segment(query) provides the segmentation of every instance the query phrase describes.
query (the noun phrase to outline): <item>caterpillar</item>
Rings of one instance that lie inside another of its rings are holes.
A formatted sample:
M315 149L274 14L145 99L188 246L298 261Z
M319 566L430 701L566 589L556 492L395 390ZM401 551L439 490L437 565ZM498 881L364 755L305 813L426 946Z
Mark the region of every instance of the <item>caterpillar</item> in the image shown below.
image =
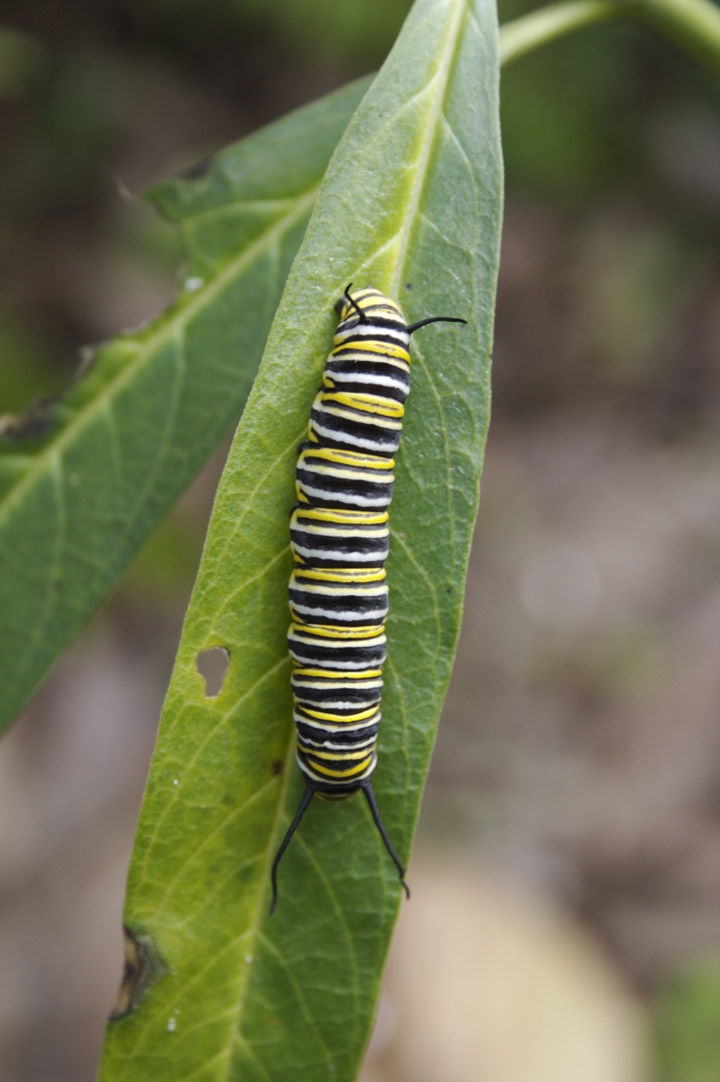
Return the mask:
M352 292L349 284L336 307L339 317L332 350L326 362L321 387L312 405L307 438L301 445L297 464L296 503L290 521L291 547L295 564L288 587L292 621L287 638L293 669L291 679L297 735L297 762L305 777L305 791L273 861L271 914L278 899L277 874L280 861L314 795L337 801L362 790L380 836L409 898L404 869L383 826L371 782L377 759L376 743L381 714L382 668L386 655L385 621L389 610L385 567L389 546L388 514L394 483L394 456L399 447L405 403L410 389L410 336L421 327L434 322L467 322L457 317L428 317L408 326L399 305L371 286Z

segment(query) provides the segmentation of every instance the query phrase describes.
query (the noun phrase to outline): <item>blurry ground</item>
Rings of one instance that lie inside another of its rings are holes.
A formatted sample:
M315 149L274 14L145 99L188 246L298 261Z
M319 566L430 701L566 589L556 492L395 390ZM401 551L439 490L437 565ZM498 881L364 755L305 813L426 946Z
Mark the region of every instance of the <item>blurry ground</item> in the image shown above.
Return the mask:
M561 1082L556 1051L567 1041L567 1010L547 1004L544 1055L531 1034L535 1074L525 1073L512 1003L530 1019L547 998L587 1005L589 1047L606 1049L606 1075L575 1072L576 1082L639 1082L637 1005L650 1006L673 974L696 958L720 955L720 340L720 90L670 49L639 33L610 28L587 33L511 70L503 77L504 133L509 188L496 335L494 412L461 646L436 752L411 874L415 896L402 917L366 1082L423 1082L406 1030L425 1035L425 1067L445 1052L443 1082ZM38 1L3 5L0 54L0 414L63 385L81 347L156 313L171 296L178 252L146 208L121 198L118 187L136 190L380 62L404 5L363 6L312 3L302 38L293 0L263 4L77 3L60 7ZM125 870L158 716L222 458L219 454L151 544L124 585L74 646L0 748L0 1082L87 1082L92 1076L121 965L120 918ZM503 988L488 1059L450 1073L447 1049L462 1043L430 998L418 1006L410 993L441 958L458 958L457 995L470 996L453 936L470 913L485 981L473 986L478 1034L498 1001L500 973L519 974ZM27 32L3 54L3 31L10 27Z

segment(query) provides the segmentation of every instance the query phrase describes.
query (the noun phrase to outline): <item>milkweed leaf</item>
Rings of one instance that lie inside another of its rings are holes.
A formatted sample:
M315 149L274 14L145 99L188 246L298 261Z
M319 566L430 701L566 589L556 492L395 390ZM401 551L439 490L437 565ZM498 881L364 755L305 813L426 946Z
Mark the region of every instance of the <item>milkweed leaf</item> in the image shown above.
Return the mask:
M367 84L364 80L294 114L217 154L196 177L167 181L149 194L164 216L180 228L186 249L185 283L173 307L151 323L100 348L64 396L55 401L34 403L23 416L0 421L0 730L12 718L58 656L118 580L147 537L200 468L240 414L252 382L285 279L301 239L327 162Z
M287 649L287 586L291 563L288 532L296 456L334 330L333 304L348 283L375 286L400 300L410 323L428 315L462 315L468 327L437 324L414 335L413 381L391 515L389 654L375 789L385 823L402 856L407 855L460 624L464 582L489 413L489 367L501 210L496 12L492 0L418 0L388 60L360 106L334 155L273 325L263 360L223 475L163 714L129 875L125 922L135 936L149 936L167 971L124 1018L109 1025L101 1082L147 1079L343 1080L355 1079L372 1020L381 972L402 891L362 799L311 805L282 867L278 911L268 916L271 861L303 787L294 759ZM209 698L196 659L212 648L225 648L230 660L220 693Z

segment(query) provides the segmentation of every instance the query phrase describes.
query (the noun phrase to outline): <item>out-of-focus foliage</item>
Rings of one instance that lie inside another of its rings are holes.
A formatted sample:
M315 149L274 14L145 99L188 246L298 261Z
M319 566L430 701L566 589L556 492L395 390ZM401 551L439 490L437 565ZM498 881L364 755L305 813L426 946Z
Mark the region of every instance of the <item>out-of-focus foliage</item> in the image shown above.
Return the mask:
M381 60L398 31L411 5L410 0L364 0L360 3L340 2L334 0L272 0L207 0L200 6L193 0L141 0L134 4L135 10L164 23L171 17L176 26L192 28L193 32L216 23L225 23L231 28L251 28L254 33L260 31L286 46L301 47L311 55L322 55L326 60L377 63Z
M583 199L606 197L609 191L627 184L642 185L647 196L657 189L658 173L656 128L687 107L695 115L700 97L720 105L720 88L704 69L669 42L627 19L593 26L558 41L510 66L503 76L501 109L504 151L509 183L514 191L528 190L579 207ZM533 0L499 0L501 23L543 6Z
M504 153L510 194L515 197L522 237L509 225L499 303L508 319L501 319L497 350L507 358L495 369L504 405L524 411L576 404L596 405L621 392L636 415L636 426L675 431L712 421L715 399L706 392L716 381L712 321L700 298L713 296L720 222L720 87L694 60L642 26L620 21L591 27L512 64L503 74L501 101ZM537 6L525 0L504 0L500 14L503 22ZM690 333L698 346L688 358L680 345ZM522 245L524 266L513 260Z
M43 66L46 58L43 48L33 36L0 24L0 101L9 101L25 96Z
M659 1072L663 1082L716 1082L720 1074L720 958L706 958L689 966L664 990L656 1010L656 1043Z
M636 58L632 44L642 33L624 24L594 26L591 31L562 40L512 66L503 74L502 115L504 151L509 178L516 189L531 188L559 200L573 200L606 190L608 184L637 171L642 161L642 147L633 136L637 134L637 116L623 106L634 88Z

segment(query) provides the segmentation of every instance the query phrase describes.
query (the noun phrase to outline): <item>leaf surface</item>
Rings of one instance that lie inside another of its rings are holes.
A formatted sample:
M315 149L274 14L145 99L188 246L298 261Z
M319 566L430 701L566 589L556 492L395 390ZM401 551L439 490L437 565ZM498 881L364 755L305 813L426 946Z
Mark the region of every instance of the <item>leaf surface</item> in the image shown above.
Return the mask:
M413 337L413 380L391 514L389 653L375 788L385 825L401 856L407 855L460 624L463 591L489 413L489 367L501 210L496 13L491 0L417 0L394 50L359 108L334 155L270 334L266 352L223 475L163 714L129 876L125 921L135 935L147 937L166 972L108 1032L101 1080L185 1079L293 1082L355 1079L371 1025L383 965L402 890L361 797L334 804L314 800L280 867L280 901L275 916L268 917L270 863L304 788L295 761L287 649L287 585L291 567L288 532L297 452L332 339L335 301L348 283L376 286L402 302L409 323L429 315L464 315L469 326L436 325ZM217 646L229 651L230 663L220 694L209 699L196 666L199 655Z
M34 404L23 418L5 419L0 454L0 729L10 721L51 665L117 581L148 536L219 443L241 411L247 398L287 274L301 239L327 162L367 84L364 80L218 153L196 179L177 179L161 184L149 195L166 218L180 226L187 253L185 282L176 304L149 325L103 346L65 395L54 403Z

